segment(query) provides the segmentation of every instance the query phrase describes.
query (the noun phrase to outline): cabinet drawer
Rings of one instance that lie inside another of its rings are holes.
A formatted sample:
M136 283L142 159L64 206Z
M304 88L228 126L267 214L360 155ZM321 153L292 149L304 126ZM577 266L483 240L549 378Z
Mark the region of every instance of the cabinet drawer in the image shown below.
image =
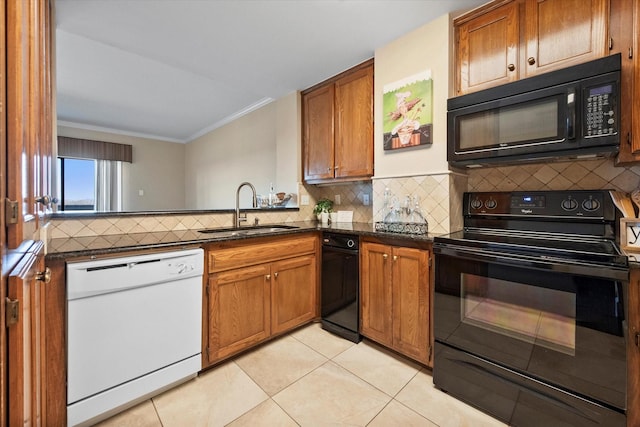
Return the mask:
M307 236L284 238L276 240L271 240L267 242L243 243L236 246L219 248L213 247L208 250L208 271L209 273L278 260L316 251L317 239L316 235L307 235Z

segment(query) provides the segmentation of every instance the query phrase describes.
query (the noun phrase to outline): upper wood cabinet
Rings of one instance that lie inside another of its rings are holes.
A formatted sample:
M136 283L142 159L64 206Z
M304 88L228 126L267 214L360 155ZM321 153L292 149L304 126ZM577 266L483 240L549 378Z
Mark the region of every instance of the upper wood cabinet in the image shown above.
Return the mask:
M632 164L640 161L640 55L636 54L640 51L640 2L624 0L611 0L612 37L618 42L613 44L612 53L621 53L622 63L621 99L620 142L620 151L616 160L618 164Z
M373 60L370 60L327 81L302 92L303 160L303 176L307 183L317 183L369 179L373 174Z
M21 242L32 238L47 214L51 212L48 195L51 189L51 157L53 142L53 106L51 40L52 25L51 6L48 0L29 0L31 1L7 2L6 13L6 76L7 94L6 98L7 130L7 198L12 202L7 207L12 213L13 221L6 225L9 248L16 248Z
M497 0L454 20L456 51L456 96L584 62L609 54L610 0Z
M518 20L518 4L512 1L488 11L471 19L461 18L456 22L457 48L457 93L461 94L484 89L516 80L518 76L516 69L518 62L519 29Z

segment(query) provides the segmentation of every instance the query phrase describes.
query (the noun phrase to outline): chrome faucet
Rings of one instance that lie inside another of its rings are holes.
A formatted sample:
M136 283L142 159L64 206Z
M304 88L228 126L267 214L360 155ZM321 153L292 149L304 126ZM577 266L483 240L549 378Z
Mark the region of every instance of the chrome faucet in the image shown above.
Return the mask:
M251 183L247 182L242 182L238 187L236 193L236 199L235 212L234 225L236 228L240 228L241 217L240 219L239 198L239 194L242 187L246 185L250 187L252 191L253 203L253 207L256 208L257 206L257 196L255 188ZM246 222L246 217L241 220Z

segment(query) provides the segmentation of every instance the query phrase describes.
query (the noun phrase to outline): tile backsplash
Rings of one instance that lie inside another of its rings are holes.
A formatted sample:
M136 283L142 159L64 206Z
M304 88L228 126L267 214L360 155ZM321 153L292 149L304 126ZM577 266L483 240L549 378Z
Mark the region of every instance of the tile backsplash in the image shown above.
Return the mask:
M341 205L334 205L334 210L353 210L353 222L373 223L384 219L384 192L388 188L401 202L406 195L419 196L421 209L429 224L429 231L433 233L446 233L460 228L462 219L462 193L466 191L563 190L572 189L612 189L629 193L640 186L640 166L616 167L611 159L591 160L483 168L437 174L387 178L375 178L370 182L360 182L319 186L299 184L298 201L303 196L309 196L309 205L299 206L299 210L248 213L248 223L252 224L256 216L263 223L275 223L314 220L313 208L317 200L324 197L334 200L340 195ZM148 214L90 218L54 219L47 229L47 238L85 237L147 232L170 231L229 226L233 223L233 213L165 214L152 215ZM364 203L368 196L369 204Z
M640 186L640 166L622 167L615 167L611 159L594 160L521 165L473 169L468 172L468 191L500 191L531 190L612 189L629 193Z

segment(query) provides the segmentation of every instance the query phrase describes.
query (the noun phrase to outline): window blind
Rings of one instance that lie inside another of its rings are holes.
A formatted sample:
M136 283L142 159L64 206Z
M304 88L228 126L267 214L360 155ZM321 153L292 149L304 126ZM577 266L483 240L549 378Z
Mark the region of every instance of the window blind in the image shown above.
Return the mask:
M132 163L132 146L127 144L123 144L83 139L60 136L58 136L58 156L62 157L103 160L122 161Z

